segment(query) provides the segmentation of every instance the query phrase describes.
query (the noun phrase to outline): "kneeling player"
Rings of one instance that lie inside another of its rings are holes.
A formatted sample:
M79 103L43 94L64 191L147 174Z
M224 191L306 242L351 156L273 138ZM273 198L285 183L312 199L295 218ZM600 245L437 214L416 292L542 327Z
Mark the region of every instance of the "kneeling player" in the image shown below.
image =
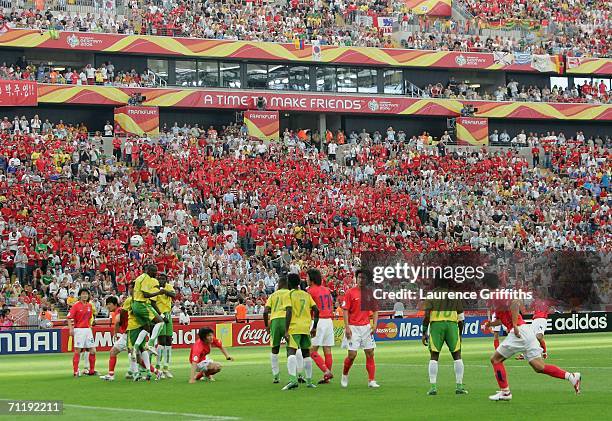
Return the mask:
M233 357L231 357L218 339L214 337L213 330L205 327L198 330L198 338L191 349L190 355L191 373L189 383L193 383L205 377L210 381L214 381L213 375L221 371L222 365L206 357L211 352L211 346L218 347L228 361L234 361Z
M546 374L552 377L568 380L574 388L576 394L580 394L581 380L581 374L568 372L554 365L545 364L542 354L543 351L531 327L525 323L520 313L521 303L517 299L510 302L500 302L495 311L497 318L496 322L486 322L487 327L503 324L508 331L508 336L497 349L491 358L496 380L501 390L488 398L495 401L512 400L512 395L508 384L506 371L503 362L517 353L522 352L536 373Z
M290 390L298 387L298 381L297 377L298 365L296 354L299 348L303 356L305 374L307 387L312 388L316 387L312 382L312 359L310 356L311 336L315 336L319 317L319 311L315 303L310 294L299 289L300 281L299 275L291 273L287 276L290 291L289 298L290 305L286 307L285 326L286 336L288 345L287 350L288 357L287 361L287 365L290 382L281 390ZM311 330L311 310L313 314L312 325Z

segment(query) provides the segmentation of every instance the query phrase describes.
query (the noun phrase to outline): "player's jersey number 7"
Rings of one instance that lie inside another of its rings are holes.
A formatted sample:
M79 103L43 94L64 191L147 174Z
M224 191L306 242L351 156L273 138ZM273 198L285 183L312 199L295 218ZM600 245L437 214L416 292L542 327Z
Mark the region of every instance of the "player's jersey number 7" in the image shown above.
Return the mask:
M304 299L300 299L300 305L299 312L295 315L298 317L300 317L302 314L304 310L306 304L306 300Z

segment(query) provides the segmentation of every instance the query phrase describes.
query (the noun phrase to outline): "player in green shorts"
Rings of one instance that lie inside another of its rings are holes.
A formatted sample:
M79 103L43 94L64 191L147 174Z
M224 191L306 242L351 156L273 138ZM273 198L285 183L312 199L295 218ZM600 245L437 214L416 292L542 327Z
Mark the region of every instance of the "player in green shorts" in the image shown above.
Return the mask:
M429 376L431 387L427 395L437 395L437 384L438 362L440 352L445 342L454 360L454 368L456 380L456 394L466 394L468 393L463 384L464 365L461 356L461 334L464 319L462 302L460 300L446 299L441 299L437 300L425 300L425 316L423 322L423 332L422 341L425 346L429 345L430 354L429 371ZM433 290L437 292L448 292L449 288L440 287ZM438 284L440 284L445 281L439 281Z
M285 336L285 322L286 308L290 305L289 298L290 291L287 288L287 278L283 276L279 280L277 290L271 294L265 304L263 316L264 323L270 335L271 352L270 356L273 378L273 383L280 383L279 353L282 338Z
M123 303L123 307L128 313L128 322L126 331L127 337L127 346L130 357L130 369L126 378L130 378L136 381L143 379L151 380L150 363L150 356L144 345L142 340L137 344L141 335L145 337L148 333L145 328L134 315L132 311L133 297L129 296ZM139 369L139 362L141 361L147 371Z
M134 282L134 289L132 307L132 311L135 317L142 326L147 326L152 325L151 335L148 345L152 354L158 354L154 347L156 340L165 324L164 319L160 316L160 312L155 303L152 299L160 295L165 294L164 290L160 288L158 280L155 278L157 274L157 269L155 265L147 265L146 272L137 277ZM137 340L135 345L139 346L145 338L141 335Z
M312 359L310 356L311 336L316 336L316 330L319 318L319 310L311 295L308 293L299 289L300 281L300 276L291 272L287 277L290 290L289 298L290 304L286 308L285 324L286 338L288 343L287 350L288 357L287 362L288 373L290 381L282 390L290 390L298 387L297 370L297 359L296 354L298 349L300 349L304 359L304 368L307 387L312 388L316 387L312 382ZM311 321L311 311L314 316Z
M164 293L153 298L165 321L164 326L161 330L158 337L156 369L162 369L162 376L168 378L173 378L172 374L169 370L171 359L173 332L173 324L171 312L172 308L172 302L176 294L175 290L171 284L167 282L167 275L163 273L158 275L160 291Z

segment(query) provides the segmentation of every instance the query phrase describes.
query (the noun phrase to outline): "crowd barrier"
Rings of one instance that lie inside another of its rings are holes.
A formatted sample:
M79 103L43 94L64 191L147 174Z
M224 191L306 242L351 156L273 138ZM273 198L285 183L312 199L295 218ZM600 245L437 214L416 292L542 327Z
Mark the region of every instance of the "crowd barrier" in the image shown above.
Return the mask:
M196 341L198 330L203 327L210 327L225 347L237 347L269 345L270 337L261 319L242 323L231 321L224 322L208 321L194 321L188 325L174 324L173 348L188 348ZM66 327L44 330L13 330L0 332L0 355L11 354L29 354L71 352L71 341L69 341L69 331ZM611 312L587 312L583 313L559 313L548 316L547 333L554 334L612 332ZM375 335L375 341L420 340L422 335L422 318L402 318L388 319L378 320ZM490 336L490 332L484 332L482 326L487 317L483 315L466 316L462 334L463 338L470 338ZM107 325L93 327L95 345L98 351L108 351L112 346L112 327ZM335 340L339 346L344 334L343 320L333 320Z

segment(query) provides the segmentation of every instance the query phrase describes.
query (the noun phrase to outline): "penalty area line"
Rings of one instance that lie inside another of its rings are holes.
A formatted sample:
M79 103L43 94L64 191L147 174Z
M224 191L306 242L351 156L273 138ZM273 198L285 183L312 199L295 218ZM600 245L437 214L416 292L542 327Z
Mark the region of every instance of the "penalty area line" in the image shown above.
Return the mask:
M241 418L230 416L220 416L201 414L190 413L170 412L152 410L129 408L121 408L107 407L93 406L70 404L65 404L62 406L69 408L104 411L115 412L125 412L145 414L165 416L178 416L208 420L219 421L239 420Z

